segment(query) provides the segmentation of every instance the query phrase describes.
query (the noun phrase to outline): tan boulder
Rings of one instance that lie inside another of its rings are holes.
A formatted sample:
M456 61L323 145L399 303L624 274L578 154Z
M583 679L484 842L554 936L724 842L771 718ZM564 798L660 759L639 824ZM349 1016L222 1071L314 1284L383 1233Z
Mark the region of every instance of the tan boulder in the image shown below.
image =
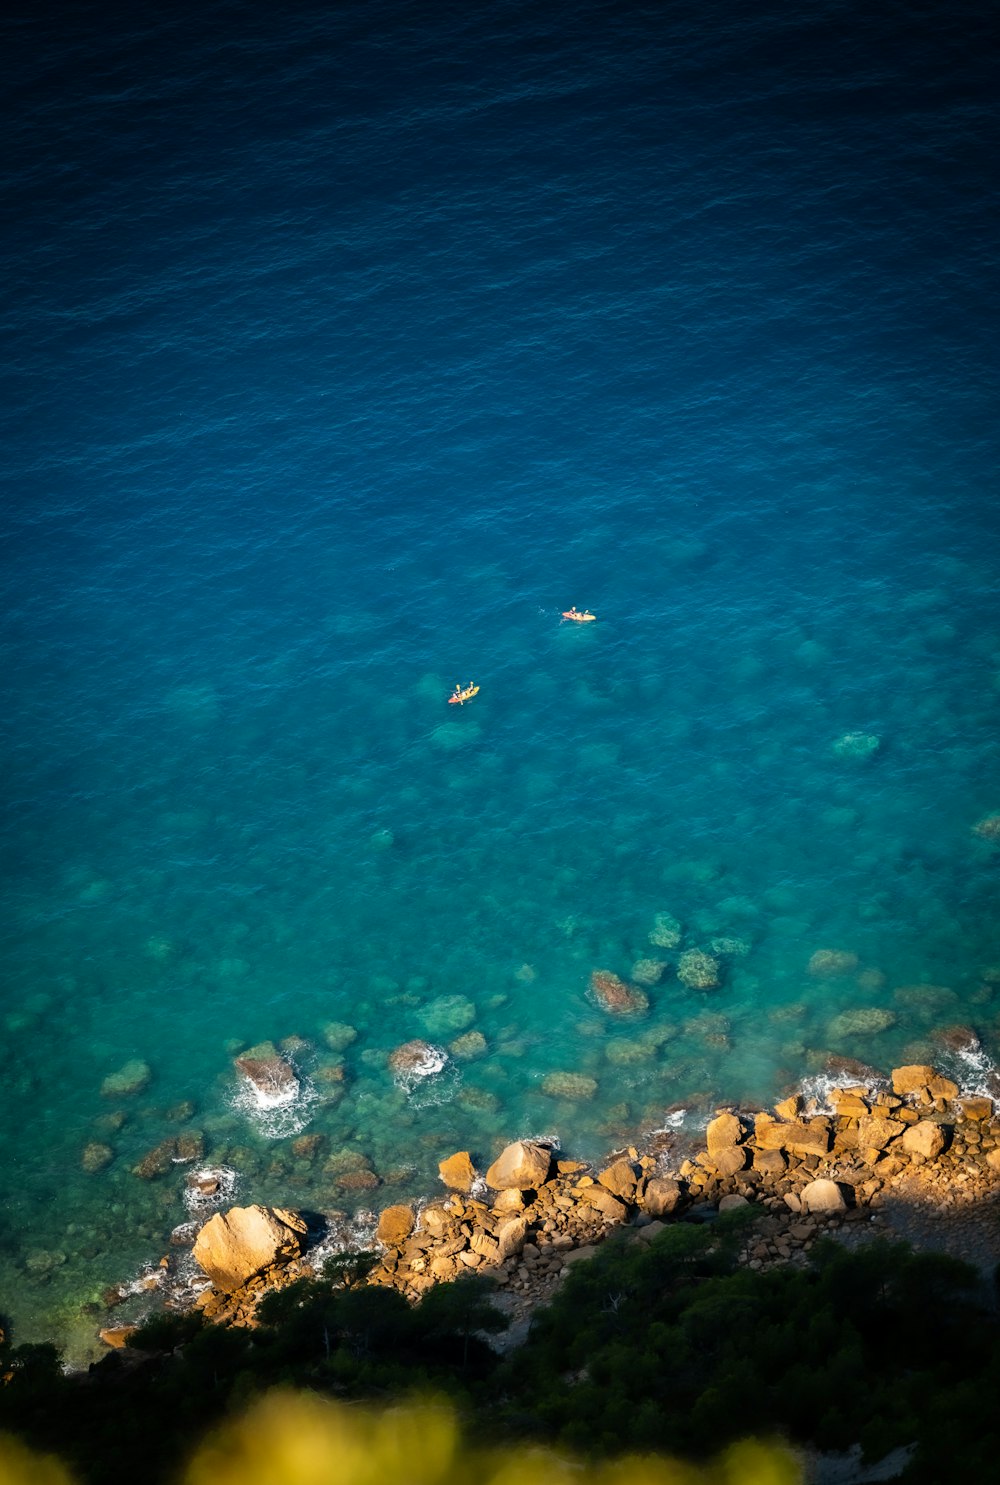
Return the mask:
M709 1153L713 1156L718 1150L729 1149L740 1142L745 1132L742 1123L738 1117L732 1113L724 1112L708 1123L706 1130L706 1142Z
M907 1065L893 1070L891 1075L893 1091L898 1095L904 1095L917 1092L926 1087L930 1080L935 1076L934 1069L928 1065Z
M934 1074L927 1084L927 1089L932 1099L942 1098L948 1100L957 1097L959 1090L958 1085L953 1081L939 1074Z
M755 1123L754 1137L757 1148L764 1150L784 1150L800 1154L824 1154L829 1150L830 1136L829 1120L825 1117L781 1122L762 1114L757 1116Z
M781 1150L758 1149L753 1152L753 1169L767 1175L777 1175L783 1173L786 1167L786 1158Z
M655 1219L670 1215L674 1212L681 1198L681 1187L676 1180L664 1177L655 1177L647 1182L642 1198L642 1206L648 1214Z
M779 1119L792 1120L797 1118L801 1110L802 1099L800 1095L794 1094L775 1104L775 1113Z
M915 1155L928 1159L934 1158L944 1149L945 1135L940 1125L930 1120L921 1120L905 1129L901 1142L902 1148L911 1156Z
M1000 1148L996 1148L988 1152L986 1159L987 1166L994 1172L1000 1173Z
M746 1167L746 1150L740 1146L733 1146L720 1149L709 1155L710 1161L721 1176L728 1177L734 1175Z
M476 1229L472 1234L469 1243L470 1250L489 1263L500 1263L500 1245L498 1239L483 1231Z
M894 1139L903 1134L907 1126L905 1124L889 1118L865 1117L859 1119L857 1131L857 1145L864 1149L882 1150Z
M512 1217L501 1225L496 1234L498 1246L497 1262L502 1262L508 1258L519 1256L523 1249L527 1234L527 1221L522 1217Z
M868 1115L869 1109L864 1097L860 1093L853 1090L833 1089L829 1095L829 1101L838 1117L849 1117L862 1118Z
M834 1213L846 1210L847 1204L843 1191L836 1181L824 1178L820 1178L809 1183L799 1192L802 1210L811 1213Z
M135 1325L122 1325L102 1328L99 1332L99 1339L106 1345L114 1349L122 1349L126 1347L139 1327Z
M546 1181L551 1164L551 1153L549 1149L532 1141L517 1141L507 1146L486 1172L486 1183L495 1190L502 1190L513 1188L521 1190L536 1189Z
M582 1195L583 1202L597 1209L607 1222L621 1222L625 1220L627 1213L626 1206L601 1185L595 1185L587 1188Z
M235 1207L226 1212L217 1212L200 1231L193 1247L193 1257L217 1289L228 1293L238 1289L249 1279L271 1265L287 1261L299 1255L307 1225L299 1215L286 1210L255 1205L245 1208Z
M719 1213L723 1214L729 1211L748 1207L750 1204L747 1198L740 1194L733 1193L723 1196L720 1200L718 1206Z
M598 1182L615 1196L628 1203L634 1202L637 1182L635 1172L630 1162L622 1157L597 1175Z
M462 1151L454 1154L439 1162L439 1174L445 1185L450 1189L462 1192L470 1191L474 1182L476 1174L469 1151Z
M993 1100L987 1097L977 1096L966 1096L959 1100L958 1109L961 1117L967 1120L976 1121L990 1120L993 1110Z
M497 1215L506 1214L511 1215L519 1213L524 1209L524 1199L520 1190L512 1188L499 1192L493 1203L492 1210Z
M439 1236L452 1228L454 1220L453 1215L442 1206L438 1205L428 1205L421 1211L421 1227L433 1236Z
M415 1214L412 1207L400 1204L387 1207L381 1212L376 1231L377 1241L388 1247L398 1247L409 1237L415 1225Z

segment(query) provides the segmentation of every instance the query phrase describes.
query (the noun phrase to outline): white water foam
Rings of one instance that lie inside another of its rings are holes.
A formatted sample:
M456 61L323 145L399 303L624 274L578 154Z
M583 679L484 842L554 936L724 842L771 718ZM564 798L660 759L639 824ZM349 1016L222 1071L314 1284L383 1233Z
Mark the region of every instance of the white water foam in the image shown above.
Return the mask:
M369 1209L362 1209L350 1217L331 1224L329 1231L305 1256L318 1273L328 1259L343 1253L353 1254L374 1250L377 1246L375 1234L378 1220L377 1215Z
M186 1178L183 1189L183 1200L188 1211L193 1214L211 1211L231 1202L235 1194L238 1181L238 1172L228 1167L203 1167L193 1172ZM200 1191L195 1183L201 1180L208 1182L217 1181L217 1188L215 1192Z
M404 1068L396 1071L393 1079L400 1088L409 1094L425 1079L436 1075L444 1070L449 1061L448 1053L440 1047L427 1044L424 1051Z
M970 1035L969 1040L963 1045L952 1048L942 1056L943 1070L952 1074L954 1079L959 1085L961 1093L972 1096L981 1096L996 1099L1000 1096L1000 1075L996 1066L975 1035Z
M288 1084L272 1094L269 1090L263 1090L251 1080L241 1077L230 1100L231 1106L243 1113L262 1137L274 1140L292 1137L302 1132L310 1122L312 1106L319 1101L320 1095L311 1079L304 1077L295 1079L294 1086Z

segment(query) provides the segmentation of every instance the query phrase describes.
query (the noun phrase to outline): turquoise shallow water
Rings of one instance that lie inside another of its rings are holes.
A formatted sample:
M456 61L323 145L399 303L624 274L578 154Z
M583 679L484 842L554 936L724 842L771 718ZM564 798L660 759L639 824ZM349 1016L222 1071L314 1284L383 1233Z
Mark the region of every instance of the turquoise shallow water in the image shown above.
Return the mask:
M842 1054L877 1064L932 1055L941 1028L969 1024L994 1056L1000 1031L995 847L972 827L1000 807L994 392L984 110L974 7L948 22L920 14L884 64L827 44L848 18L861 53L887 39L876 20L835 5L800 21L720 7L711 33L694 13L477 11L421 31L400 5L374 30L360 11L237 24L225 8L98 34L54 12L30 33L10 120L21 145L5 259L11 393L6 402L4 1013L8 1053L0 1284L19 1337L81 1340L87 1300L158 1255L185 1212L182 1165L145 1182L132 1169L165 1136L201 1130L208 1160L238 1171L238 1195L347 1212L433 1189L440 1156L545 1131L588 1157L685 1106L695 1122L717 1098L763 1100ZM262 1120L238 1101L234 1050L291 1036L308 1096L290 1119ZM390 1049L418 1035L445 1046L474 1029L486 1047L405 1091L386 1069ZM629 976L648 958L662 961L646 1016L620 1022L587 991L593 969ZM719 988L700 992L677 979L679 954L724 940ZM101 1098L101 1082L133 1057L149 1063L149 1087L125 1100ZM593 1095L569 1100L542 1089L554 1071L593 1078ZM867 758L838 754L837 740L856 732L880 741ZM675 948L650 943L657 913L682 924ZM87 1174L80 1152L95 1139L113 1151L109 1165ZM362 1155L384 1184L373 1191L343 1178ZM809 972L818 950L850 955L832 977ZM358 1031L341 1053L323 1040L330 1021ZM470 707L446 705L453 684L481 683ZM311 1161L291 1150L300 1132L326 1138ZM560 624L570 603L594 609L596 625Z

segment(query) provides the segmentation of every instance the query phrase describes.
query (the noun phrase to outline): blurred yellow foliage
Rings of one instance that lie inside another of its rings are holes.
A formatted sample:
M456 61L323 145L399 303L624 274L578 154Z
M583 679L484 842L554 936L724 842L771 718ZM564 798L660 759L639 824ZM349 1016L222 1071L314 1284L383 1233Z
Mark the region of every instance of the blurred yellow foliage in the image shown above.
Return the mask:
M412 1402L380 1410L331 1402L310 1393L274 1392L255 1404L242 1418L218 1430L199 1449L183 1477L183 1485L653 1485L801 1485L801 1474L793 1457L782 1446L746 1441L731 1448L712 1465L701 1468L653 1455L627 1456L611 1464L588 1466L546 1449L512 1446L508 1449L474 1450L463 1444L453 1410L444 1402ZM0 1485L72 1485L71 1477L58 1462L32 1453L13 1440L0 1438Z
M34 1453L11 1437L0 1435L0 1485L73 1485L72 1478L63 1465L53 1458Z

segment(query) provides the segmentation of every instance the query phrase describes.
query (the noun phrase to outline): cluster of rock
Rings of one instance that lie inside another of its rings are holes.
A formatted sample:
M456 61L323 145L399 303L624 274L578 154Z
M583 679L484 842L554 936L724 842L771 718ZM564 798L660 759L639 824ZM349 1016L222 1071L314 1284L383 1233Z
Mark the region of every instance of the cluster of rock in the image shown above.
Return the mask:
M743 1259L753 1269L792 1259L826 1229L871 1218L892 1194L954 1207L1000 1197L1000 1120L989 1097L960 1095L957 1085L925 1064L896 1068L888 1081L860 1081L830 1090L825 1107L796 1094L767 1112L720 1111L705 1128L705 1143L671 1172L661 1144L644 1153L631 1146L599 1168L560 1158L544 1142L525 1140L509 1145L480 1178L467 1150L449 1157L438 1166L448 1194L419 1208L398 1204L382 1211L375 1234L380 1254L367 1282L393 1287L415 1300L433 1285L472 1272L487 1273L511 1295L515 1314L549 1296L568 1266L590 1254L611 1229L629 1225L636 1240L648 1240L663 1228L665 1219L702 1219L736 1206L752 1206L761 1214L746 1243ZM312 1273L303 1218L279 1209L248 1207L215 1214L198 1232L192 1255L211 1284L196 1300L206 1317L224 1323L253 1324L256 1305L265 1292Z

